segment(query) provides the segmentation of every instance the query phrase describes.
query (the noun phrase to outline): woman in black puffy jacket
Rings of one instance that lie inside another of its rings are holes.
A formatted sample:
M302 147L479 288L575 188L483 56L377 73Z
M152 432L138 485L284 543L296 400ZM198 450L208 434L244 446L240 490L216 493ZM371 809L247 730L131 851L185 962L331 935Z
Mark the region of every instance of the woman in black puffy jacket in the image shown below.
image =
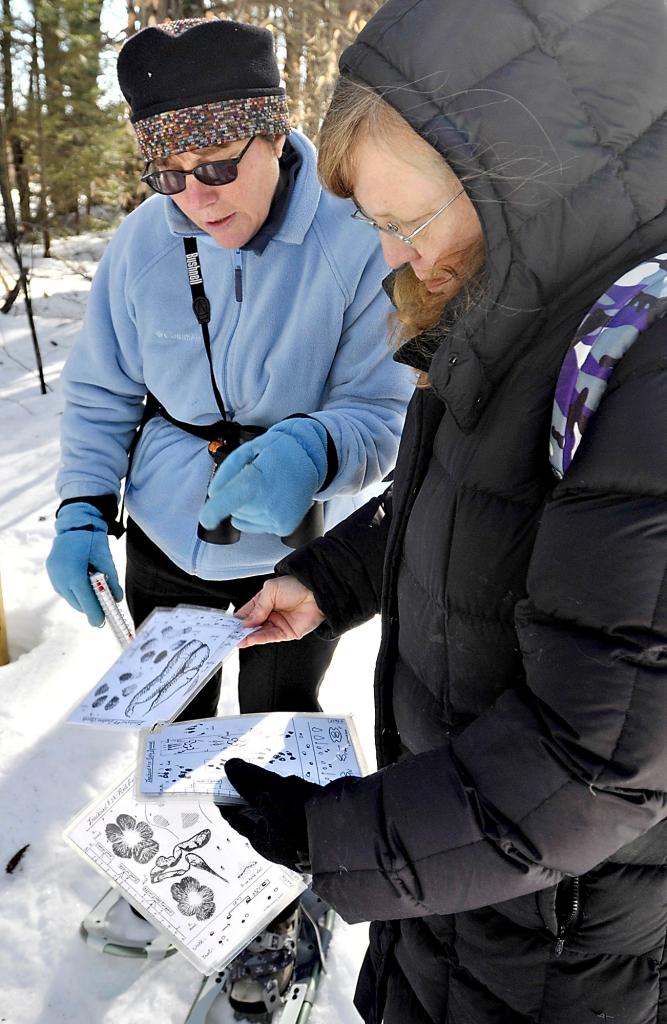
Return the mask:
M617 365L568 471L557 481L548 463L552 408L558 372L581 319L608 288L641 264L667 269L667 11L663 0L387 0L341 60L342 77L322 131L320 169L328 188L356 199L359 218L380 229L395 307L398 356L420 375L406 424L392 491L278 565L279 574L244 611L247 624L263 626L248 642L292 638L315 628L334 636L381 611L384 628L376 675L378 773L317 789L233 761L228 774L257 811L245 832L264 854L292 865L309 860L315 890L348 921L374 921L355 1001L365 1021L389 1024L646 1024L666 1021L667 829L667 319L657 316Z

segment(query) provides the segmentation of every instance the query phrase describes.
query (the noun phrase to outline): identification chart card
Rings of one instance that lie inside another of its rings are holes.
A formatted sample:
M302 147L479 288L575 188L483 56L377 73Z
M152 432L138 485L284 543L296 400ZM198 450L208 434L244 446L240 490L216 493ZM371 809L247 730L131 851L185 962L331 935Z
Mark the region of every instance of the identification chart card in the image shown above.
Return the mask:
M176 947L205 975L224 968L271 920L306 888L300 875L260 857L245 840L224 821L214 805L190 801L140 802L134 798L135 780L132 774L85 810L71 824L63 835L76 851L121 891L122 895L152 923L167 933Z
M216 609L180 605L171 609L158 607L144 622L133 639L80 705L69 715L68 722L137 730L155 723L172 720L193 697L220 666L224 658L253 630L243 627L239 620Z
M365 775L365 764L351 715L333 717L323 713L307 713L271 712L159 725L142 735L139 743L138 793L145 796L207 794L220 803L238 803L241 799L226 778L224 764L230 758L239 757L284 776L297 775L309 781L322 785L344 776Z

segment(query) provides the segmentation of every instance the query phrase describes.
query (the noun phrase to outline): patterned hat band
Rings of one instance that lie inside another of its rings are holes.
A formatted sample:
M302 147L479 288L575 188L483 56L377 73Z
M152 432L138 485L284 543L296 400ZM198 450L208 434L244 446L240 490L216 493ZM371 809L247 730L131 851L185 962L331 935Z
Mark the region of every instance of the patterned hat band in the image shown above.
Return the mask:
M163 158L169 155L217 145L258 134L273 135L289 134L290 128L287 103L284 95L267 95L217 101L157 114L138 120L133 124L141 151L146 160Z

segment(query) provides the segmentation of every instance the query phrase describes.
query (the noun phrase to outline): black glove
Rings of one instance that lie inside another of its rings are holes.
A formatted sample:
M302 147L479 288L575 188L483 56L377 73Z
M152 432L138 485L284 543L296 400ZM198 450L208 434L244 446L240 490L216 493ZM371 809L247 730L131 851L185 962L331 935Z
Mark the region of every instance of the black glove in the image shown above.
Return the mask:
M247 801L248 807L219 806L221 814L235 830L245 837L261 856L295 870L310 872L310 861L305 804L321 787L295 776L283 777L238 758L232 758L225 765L226 776L242 798Z

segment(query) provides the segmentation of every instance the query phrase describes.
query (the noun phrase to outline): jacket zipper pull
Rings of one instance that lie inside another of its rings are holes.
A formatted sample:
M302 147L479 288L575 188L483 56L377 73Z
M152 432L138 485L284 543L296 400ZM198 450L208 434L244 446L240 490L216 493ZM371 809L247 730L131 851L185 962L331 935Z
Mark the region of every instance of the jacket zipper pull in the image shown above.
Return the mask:
M240 250L235 250L235 268L234 272L235 286L235 297L237 302L241 303L243 300L242 275L241 256Z
M558 934L554 952L556 957L560 957L562 955L568 934L578 921L580 909L580 880L578 876L573 876L571 880L571 886L570 905L569 912L566 918L559 926Z

